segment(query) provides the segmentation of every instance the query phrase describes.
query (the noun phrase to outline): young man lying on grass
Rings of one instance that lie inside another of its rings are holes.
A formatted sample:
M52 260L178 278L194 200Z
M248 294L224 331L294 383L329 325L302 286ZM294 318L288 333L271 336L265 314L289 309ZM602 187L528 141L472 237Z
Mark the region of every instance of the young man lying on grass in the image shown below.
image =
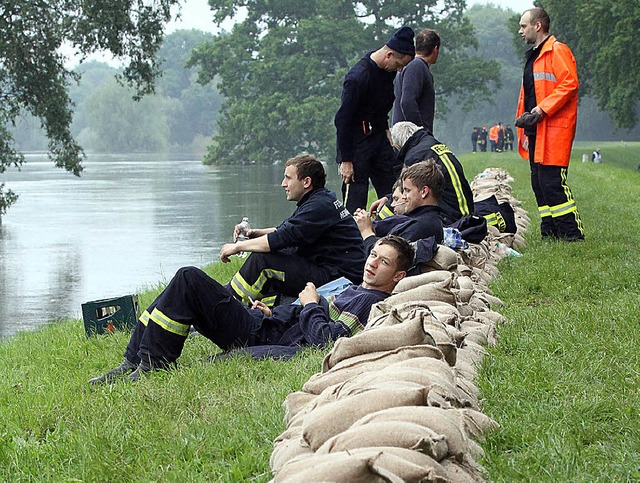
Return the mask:
M388 297L413 263L415 251L408 242L399 237L391 235L377 241L366 261L362 285L353 285L330 301L319 296L314 285L310 282L299 295L300 305L294 304L279 306L272 310L261 302L256 301L250 309L232 296L223 286L195 267L187 267L179 270L164 290L147 309L139 319L124 354L124 362L107 373L89 380L90 384L110 383L125 375L128 380L138 380L141 374L156 370L166 370L172 367L181 354L191 326L226 352L240 349L256 357L291 358L302 346L322 346L342 336L350 336L364 329L372 305Z

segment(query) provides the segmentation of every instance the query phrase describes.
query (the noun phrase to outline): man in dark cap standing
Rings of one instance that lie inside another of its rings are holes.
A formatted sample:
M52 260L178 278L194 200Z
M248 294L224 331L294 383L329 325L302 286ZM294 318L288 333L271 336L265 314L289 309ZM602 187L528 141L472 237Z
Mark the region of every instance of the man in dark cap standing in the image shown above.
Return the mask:
M386 44L379 49L368 53L356 64L350 70L345 77L341 99L341 105L335 116L335 123L337 131L337 161L343 182L342 191L343 199L347 209L353 214L357 208L366 208L370 178L379 198L391 191L398 173L394 172L395 158L389 135L388 116L394 101L394 92L393 83L396 73L402 70L415 56L414 33L410 27L402 27L390 37Z

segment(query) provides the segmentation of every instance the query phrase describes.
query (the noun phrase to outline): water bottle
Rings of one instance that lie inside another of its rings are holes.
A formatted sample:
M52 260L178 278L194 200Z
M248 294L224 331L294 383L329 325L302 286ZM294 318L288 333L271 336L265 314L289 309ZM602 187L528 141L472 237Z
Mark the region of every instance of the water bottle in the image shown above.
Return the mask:
M249 236L248 236L250 228L248 217L243 217L241 223L237 226L239 226L238 237L237 235L236 241L244 241L249 239ZM238 253L238 257L244 258L248 255L243 251Z

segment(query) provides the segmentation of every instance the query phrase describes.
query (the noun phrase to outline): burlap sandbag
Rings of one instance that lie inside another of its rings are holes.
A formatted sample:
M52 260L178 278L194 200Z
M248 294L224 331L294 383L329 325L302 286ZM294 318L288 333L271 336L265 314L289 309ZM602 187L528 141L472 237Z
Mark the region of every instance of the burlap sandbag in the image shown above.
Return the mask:
M284 420L286 424L308 404L312 402L316 397L316 395L301 391L296 391L287 395L282 405L284 408Z
M397 306L412 301L422 301L435 300L448 303L455 306L455 297L451 290L453 277L442 282L436 282L414 288L398 294L393 295L385 300L386 304L393 306Z
M378 327L363 331L350 338L339 338L332 349L325 357L323 362L322 371L326 372L340 362L358 355L397 349L399 347L425 344L436 345L436 341L431 334L425 331L423 320L419 318L413 318L399 324Z
M498 312L491 310L487 310L480 312L472 312L471 317L480 321L488 320L493 322L496 324L503 324L508 322L504 316Z
M365 448L359 448L349 451L350 454L361 456L373 456L380 453L380 457L374 463L390 471L401 478L405 483L424 483L428 482L435 483L449 483L448 474L436 460L425 454L418 451L404 448L394 447L369 447Z
M376 465L376 461L380 456L358 456L345 452L332 454L314 455L301 461L286 465L278 472L273 481L275 483L314 483L339 482L362 483L403 483L402 479L380 465Z
M398 421L381 421L350 428L326 441L316 452L320 454L352 450L358 448L382 446L392 446L416 450L426 454L437 461L444 459L449 451L445 436L418 424Z
M446 270L435 270L412 276L406 277L399 282L393 292L394 294L399 293L430 283L440 283L452 278L452 286L455 286L455 280L457 276L456 274Z
M481 345L490 345L492 346L497 344L497 331L494 323L490 321L481 322L471 319L466 319L461 322L460 327L461 331L466 334L465 341L472 341Z
M366 329L370 329L381 326L394 325L402 323L404 319L399 313L397 309L389 306L390 311L386 312L382 312L388 308L383 305L376 304L372 308L372 312L370 312L368 321L366 325ZM375 308L375 316L372 317L372 313Z
M440 350L436 347L428 345L420 345L418 346L412 346L402 347L392 351L367 354L360 356L353 357L341 362L325 373L317 373L311 376L307 382L303 385L303 391L315 394L319 394L326 388L332 385L340 383L357 374L367 371L377 370L397 362L418 357L426 357L443 360L444 362L444 356Z
M434 371L423 371L414 367L397 367L393 365L387 368L369 373L362 373L340 384L330 388L337 388L331 394L335 399L382 387L389 383L415 384L428 390L426 405L442 407L467 407L471 405L466 394L459 390L455 382L450 382ZM321 402L326 404L328 398Z
M421 388L413 388L409 389L375 389L331 402L316 408L306 416L302 426L302 438L315 452L325 441L349 428L351 424L365 415L386 408L398 406L418 406L426 404L428 394L428 390Z
M461 463L452 458L448 458L441 461L440 463L447 473L448 477L452 482L459 483L476 483L479 481L486 481L483 469L478 463L469 458L465 461Z
M436 407L420 406L406 406L391 408L369 414L354 423L352 428L371 423L385 421L396 421L407 422L427 427L436 433L444 435L446 439L448 447L447 457L453 457L459 461L463 461L471 446L471 442L467 437L465 430L463 413L456 409L444 409Z
M448 271L455 270L457 266L458 260L456 252L452 249L444 245L439 245L437 250L433 258L429 262L422 264L421 269L424 272L435 270L444 270Z
M477 410L465 408L460 411L463 416L465 431L468 436L477 440L483 440L485 435L489 432L497 429L501 426L496 421Z
M309 446L302 442L303 441L299 438L295 438L287 439L274 443L274 447L271 454L269 464L272 472L277 472L290 461L295 458L309 457L313 455L314 453Z

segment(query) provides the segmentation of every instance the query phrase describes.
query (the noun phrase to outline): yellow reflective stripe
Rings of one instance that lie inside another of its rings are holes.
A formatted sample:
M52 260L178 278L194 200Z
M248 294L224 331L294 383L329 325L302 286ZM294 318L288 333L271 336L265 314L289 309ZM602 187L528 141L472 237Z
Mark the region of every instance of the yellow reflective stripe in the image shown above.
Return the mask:
M496 213L492 213L484 215L483 215L486 220L488 225L494 225L498 222L497 221Z
M534 73L534 80L544 80L553 82L557 82L557 80L554 74L553 73L543 72L538 72Z
M550 209L548 205L543 205L545 206L539 206L538 208L539 212L539 216L542 218L552 216Z
M448 172L458 201L458 206L462 215L466 216L470 214L470 211L463 193L462 184L454 165L445 152L443 151L440 155L440 160L442 161ZM433 149L437 146L442 146L448 150L445 145L437 145L431 148Z
M394 215L393 211L386 205L384 205L382 209L378 212L378 216L380 219L384 219Z
M141 315L139 318L139 320L145 327L147 326L150 319L150 315L148 311L146 309Z
M271 296L262 298L262 302L269 307L273 307L274 306L276 301L277 295L275 295Z
M186 325L175 321L168 317L155 307L150 316L150 320L169 332L185 337L189 334L190 325Z
M550 207L550 212L553 217L558 217L573 212L577 209L574 200Z
M561 214L553 214L554 217L562 216L562 214L567 214L574 213L574 218L576 222L578 229L580 233L584 234L584 230L581 219L578 212L577 207L573 198L572 193L569 187L566 182L568 172L566 168L562 168L560 173L561 175L561 184L567 200L573 203L573 209L568 210Z
M251 285L237 272L232 279L230 283L233 290L241 297L243 302L247 305L251 305L253 300L263 300L265 297L262 290L267 281L271 279L277 280L283 282L285 281L285 272L271 269L263 269L260 273L255 283Z
M261 295L254 291L243 278L238 272L232 279L230 283L231 287L241 299L245 305L251 305L251 300L259 299L258 295Z

